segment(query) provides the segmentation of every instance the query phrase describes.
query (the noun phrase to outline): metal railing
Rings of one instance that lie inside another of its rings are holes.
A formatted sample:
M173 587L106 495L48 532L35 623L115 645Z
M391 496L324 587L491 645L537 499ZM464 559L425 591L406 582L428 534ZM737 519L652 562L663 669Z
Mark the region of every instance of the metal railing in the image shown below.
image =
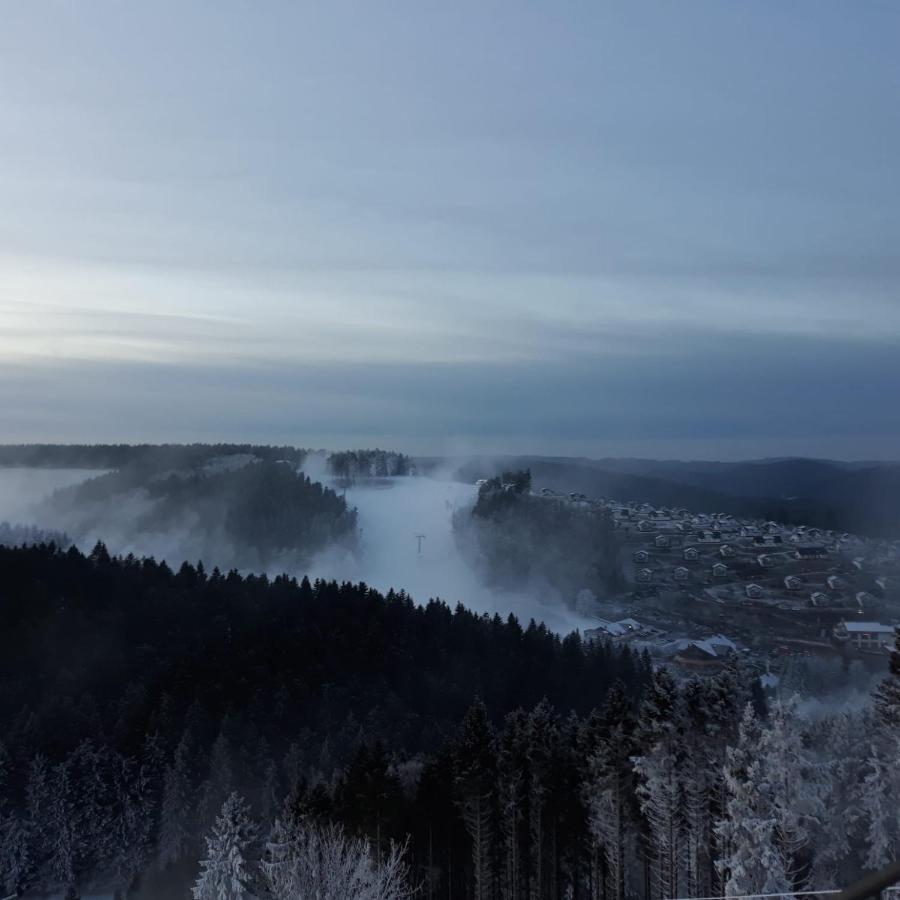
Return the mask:
M900 882L900 862L892 864L877 872L863 878L840 893L835 900L865 900L885 894L889 897L895 897L900 893L900 889L893 887Z

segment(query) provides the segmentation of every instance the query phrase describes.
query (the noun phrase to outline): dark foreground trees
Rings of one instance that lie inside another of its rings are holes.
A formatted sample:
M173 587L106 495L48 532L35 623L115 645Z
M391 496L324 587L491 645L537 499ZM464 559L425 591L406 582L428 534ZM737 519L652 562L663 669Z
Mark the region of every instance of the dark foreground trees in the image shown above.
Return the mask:
M807 722L790 703L752 711L752 677L736 664L711 677L680 682L627 649L596 645L434 603L418 608L403 593L383 596L363 585L249 578L184 565L177 573L154 562L38 547L0 550L0 715L5 726L0 754L0 887L8 891L106 891L137 898L205 896L289 896L308 879L355 877L370 886L391 872L383 898L401 897L412 883L423 897L644 899L836 886L895 857L900 839L900 731L887 719L842 716Z

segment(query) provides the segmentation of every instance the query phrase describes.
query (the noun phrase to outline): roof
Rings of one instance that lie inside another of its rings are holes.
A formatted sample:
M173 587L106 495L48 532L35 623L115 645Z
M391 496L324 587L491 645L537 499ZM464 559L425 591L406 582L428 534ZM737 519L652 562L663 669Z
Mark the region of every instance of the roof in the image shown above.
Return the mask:
M861 622L851 621L842 623L848 632L853 633L869 633L873 632L880 633L894 633L896 627L875 622Z

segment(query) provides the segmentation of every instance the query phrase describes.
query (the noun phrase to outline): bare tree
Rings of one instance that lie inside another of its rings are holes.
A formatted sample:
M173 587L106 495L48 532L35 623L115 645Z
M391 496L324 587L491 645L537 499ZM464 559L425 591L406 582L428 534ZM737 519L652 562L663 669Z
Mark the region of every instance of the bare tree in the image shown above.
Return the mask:
M274 900L374 900L403 900L414 894L409 882L408 869L404 861L405 847L392 844L386 857L380 860L374 855L369 842L349 837L337 826L321 827L299 818L290 824L275 821L261 866L264 880Z

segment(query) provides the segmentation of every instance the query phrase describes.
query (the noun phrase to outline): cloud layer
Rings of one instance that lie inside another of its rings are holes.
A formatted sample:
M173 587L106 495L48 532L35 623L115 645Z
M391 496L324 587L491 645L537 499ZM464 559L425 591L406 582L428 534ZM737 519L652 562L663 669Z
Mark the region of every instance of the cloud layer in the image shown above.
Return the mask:
M656 5L618 10L574 3L562 11L516 3L270 5L264 12L242 3L157 4L144 10L104 1L79 10L66 3L40 2L9 9L0 42L0 377L6 439L263 439L392 441L417 451L454 445L555 452L746 456L797 452L842 456L900 455L900 420L885 399L898 383L900 331L900 123L894 111L900 72L893 42L900 14L892 5Z

